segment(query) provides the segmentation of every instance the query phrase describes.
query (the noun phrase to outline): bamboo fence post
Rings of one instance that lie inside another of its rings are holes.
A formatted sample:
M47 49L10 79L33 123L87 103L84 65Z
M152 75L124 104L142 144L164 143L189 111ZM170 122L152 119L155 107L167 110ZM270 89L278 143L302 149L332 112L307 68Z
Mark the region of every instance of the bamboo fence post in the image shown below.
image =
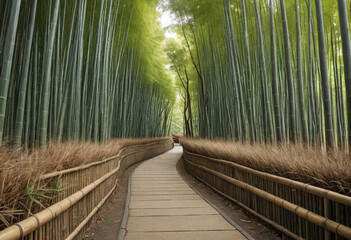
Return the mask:
M325 198L324 199L324 217L328 218L326 219L331 219L331 201L329 199ZM325 236L324 239L326 240L330 240L331 238L331 232L329 230L325 229L324 232Z

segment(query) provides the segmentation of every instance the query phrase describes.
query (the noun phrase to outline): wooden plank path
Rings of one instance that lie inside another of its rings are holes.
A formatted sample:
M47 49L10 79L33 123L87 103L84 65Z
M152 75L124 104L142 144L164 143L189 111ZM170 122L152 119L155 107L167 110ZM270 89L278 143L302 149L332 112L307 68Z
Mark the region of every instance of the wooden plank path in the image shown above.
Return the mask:
M145 162L138 167L132 176L131 185L131 193L127 226L126 240L156 240L160 239L175 240L182 239L197 240L195 239L207 240L214 239L219 240L246 239L237 229L230 224L209 204L204 200L192 189L186 184L176 170L176 164L182 154L182 148L176 145L175 148L168 152Z

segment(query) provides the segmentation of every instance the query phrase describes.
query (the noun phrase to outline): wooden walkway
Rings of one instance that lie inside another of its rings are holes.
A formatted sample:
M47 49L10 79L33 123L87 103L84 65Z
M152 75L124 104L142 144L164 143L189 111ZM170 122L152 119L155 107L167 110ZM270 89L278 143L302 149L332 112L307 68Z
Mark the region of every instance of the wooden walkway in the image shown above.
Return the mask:
M182 239L197 240L195 239L207 240L214 239L219 240L246 239L243 235L230 224L210 205L204 200L182 180L176 169L176 164L182 153L182 147L176 146L173 150L145 162L136 169L132 177L131 186L131 193L127 226L127 233L125 239L130 240L156 240L160 239L175 240Z

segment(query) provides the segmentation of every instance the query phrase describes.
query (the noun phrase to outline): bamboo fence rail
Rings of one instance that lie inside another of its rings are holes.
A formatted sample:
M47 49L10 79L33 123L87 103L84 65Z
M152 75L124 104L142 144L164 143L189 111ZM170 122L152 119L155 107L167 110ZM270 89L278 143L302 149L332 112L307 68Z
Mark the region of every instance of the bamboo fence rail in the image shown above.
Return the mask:
M228 161L209 157L189 152L184 149L184 155L185 165L188 171L202 181L219 193L237 203L254 215L270 224L282 233L284 238L289 239L351 239L351 197L296 181L262 172Z
M153 157L171 149L173 145L172 139L169 140L141 145L130 146L122 149L117 156L83 166L44 175L40 178L40 186L46 186L59 185L62 190L53 200L53 204L49 207L7 228L0 232L0 240L21 239L39 240L44 239L82 239L87 229L95 219L95 213L101 208L108 198L113 192L123 171L130 166L143 160Z

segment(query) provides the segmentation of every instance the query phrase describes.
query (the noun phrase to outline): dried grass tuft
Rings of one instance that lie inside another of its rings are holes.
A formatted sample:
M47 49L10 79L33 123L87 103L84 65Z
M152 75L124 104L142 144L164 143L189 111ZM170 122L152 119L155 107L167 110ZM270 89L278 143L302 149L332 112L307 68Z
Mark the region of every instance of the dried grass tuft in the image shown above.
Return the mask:
M275 145L255 143L257 144L233 142L220 140L216 140L181 138L180 143L187 151L211 157L229 160L242 165L261 171L277 175L334 191L347 195L351 195L351 156L347 153L340 151L334 151L327 154L320 148L311 147L300 144L291 144L279 146Z
M111 140L107 143L79 142L74 142L59 144L53 143L49 143L45 149L33 149L29 151L24 149L14 150L10 147L5 145L0 146L0 230L12 224L24 215L32 212L33 208L38 209L43 208L37 202L28 207L29 198L28 193L31 189L27 187L35 186L36 182L40 175L84 165L92 162L96 162L117 155L121 148L133 145L145 144L170 139L168 138L152 138L148 139L115 139Z
M174 133L172 135L173 140L175 143L179 143L179 139L184 136L182 135L184 134L180 134Z

